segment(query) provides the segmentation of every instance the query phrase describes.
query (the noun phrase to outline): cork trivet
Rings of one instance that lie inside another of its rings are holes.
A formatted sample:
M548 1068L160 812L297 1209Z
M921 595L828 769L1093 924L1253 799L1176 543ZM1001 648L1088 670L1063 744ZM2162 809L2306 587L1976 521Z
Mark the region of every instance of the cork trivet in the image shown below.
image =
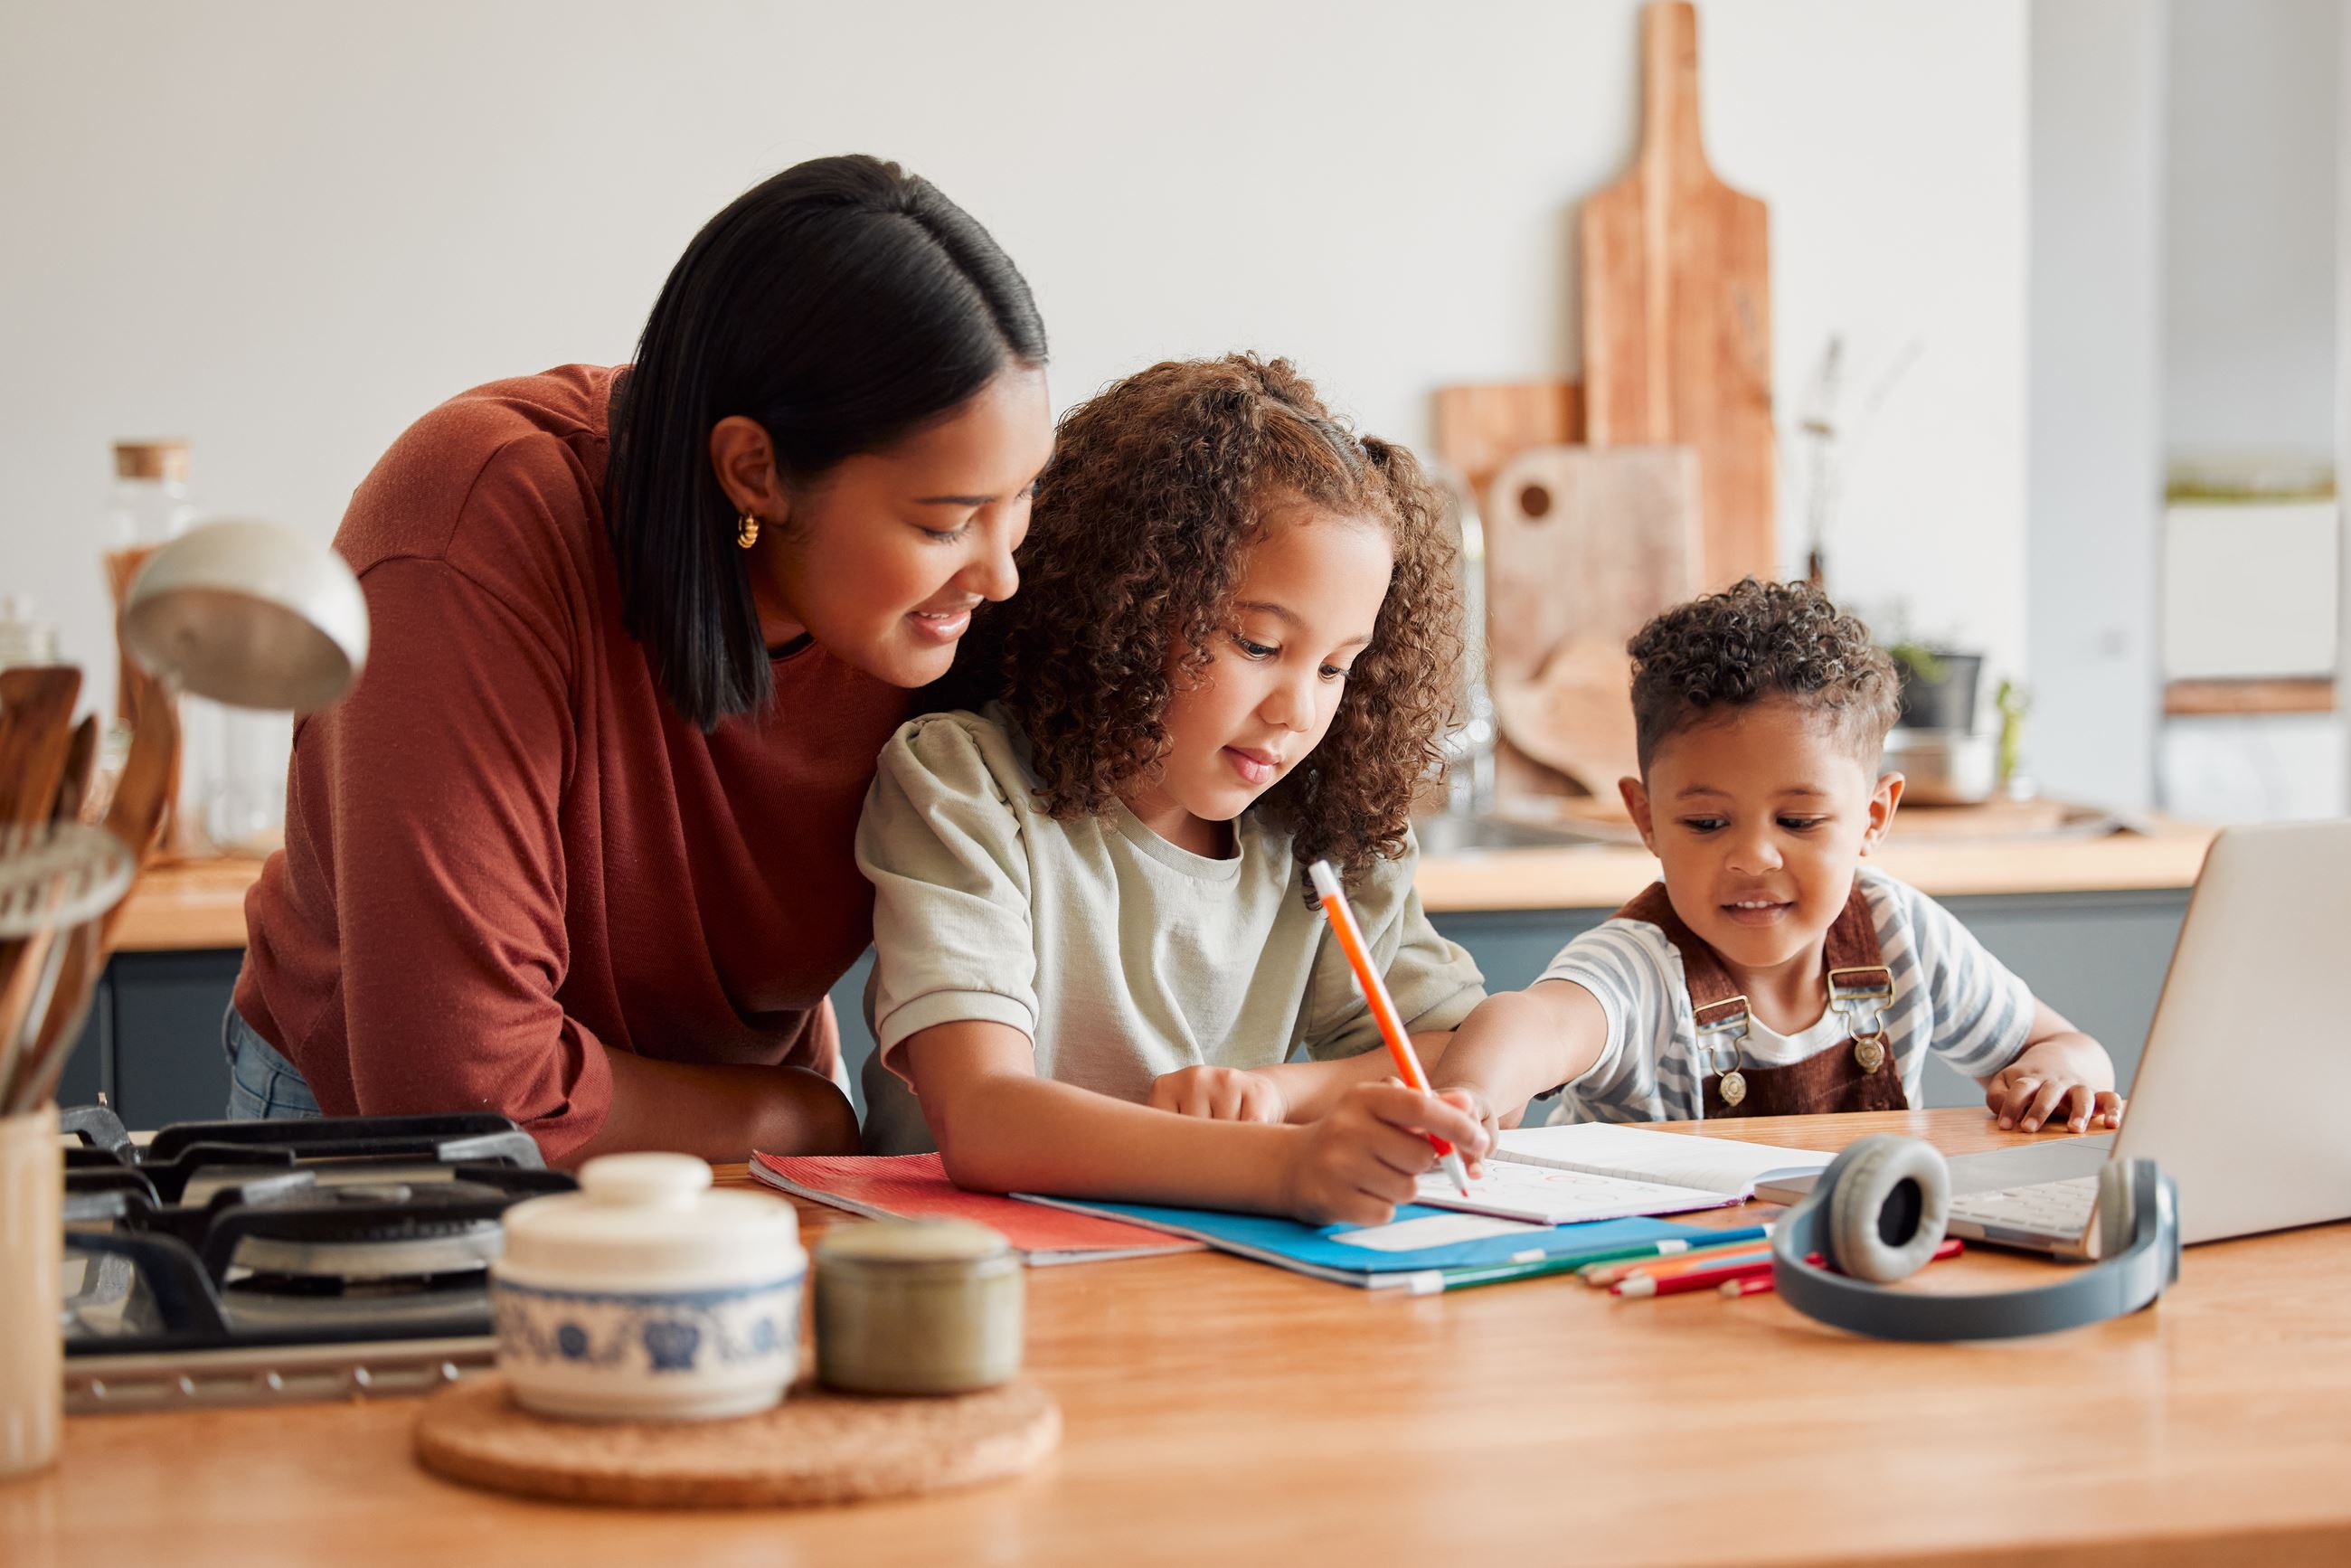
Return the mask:
M1025 1379L977 1394L941 1398L870 1398L834 1394L803 1383L775 1408L758 1415L711 1421L572 1421L536 1416L515 1404L502 1377L488 1374L447 1388L426 1402L414 1430L417 1458L426 1468L466 1483L541 1498L610 1504L689 1507L817 1505L916 1494L1002 1479L1026 1471L1055 1448L1061 1430L1058 1407L1040 1386Z

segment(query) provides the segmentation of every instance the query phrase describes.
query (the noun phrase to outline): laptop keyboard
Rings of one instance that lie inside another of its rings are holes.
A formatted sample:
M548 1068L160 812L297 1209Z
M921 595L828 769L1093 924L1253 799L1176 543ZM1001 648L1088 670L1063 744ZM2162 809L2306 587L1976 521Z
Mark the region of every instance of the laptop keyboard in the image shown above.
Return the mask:
M1959 1196L1951 1199L1950 1217L1987 1227L2064 1236L2077 1236L2085 1230L2096 1208L2098 1180L2094 1176Z

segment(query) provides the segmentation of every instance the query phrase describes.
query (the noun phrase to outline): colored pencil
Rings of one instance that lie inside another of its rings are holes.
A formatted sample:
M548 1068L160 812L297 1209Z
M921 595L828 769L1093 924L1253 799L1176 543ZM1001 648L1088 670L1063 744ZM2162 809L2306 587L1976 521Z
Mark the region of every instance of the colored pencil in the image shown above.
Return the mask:
M1740 1297L1770 1292L1774 1290L1773 1279L1768 1271L1759 1276L1749 1276L1723 1281L1719 1288L1721 1295ZM1964 1249L1960 1239L1951 1238L1942 1242L1929 1259L1930 1263L1961 1255Z
M1688 1238L1656 1243L1627 1256L1603 1260L1584 1265L1581 1272L1585 1283L1604 1288L1635 1272L1665 1264L1678 1264L1733 1249L1752 1249L1756 1244L1769 1241L1770 1225L1739 1228L1702 1238Z
M1635 1276L1611 1287L1611 1294L1626 1299L1644 1299L1710 1289L1724 1281L1756 1277L1769 1277L1772 1265L1771 1255L1767 1252L1758 1255L1743 1255L1711 1268L1697 1269L1661 1278L1644 1275Z
M1631 1266L1613 1279L1593 1281L1596 1288L1609 1289L1635 1279L1661 1280L1693 1271L1727 1267L1734 1263L1770 1258L1769 1242L1750 1242L1736 1247L1704 1250L1676 1258Z
M1407 1293L1415 1296L1444 1292L1465 1288L1570 1273L1582 1265L1573 1256L1522 1262L1512 1262L1430 1270L1411 1278L1406 1284Z
M1664 1240L1611 1246L1562 1254L1524 1253L1493 1262L1423 1270L1406 1279L1405 1295L1426 1295L1464 1286L1576 1272L1620 1260L1656 1258L1663 1248L1695 1253L1698 1249L1716 1247L1715 1237L1702 1238L1670 1238ZM1752 1242L1769 1231L1768 1225L1722 1232L1724 1247Z

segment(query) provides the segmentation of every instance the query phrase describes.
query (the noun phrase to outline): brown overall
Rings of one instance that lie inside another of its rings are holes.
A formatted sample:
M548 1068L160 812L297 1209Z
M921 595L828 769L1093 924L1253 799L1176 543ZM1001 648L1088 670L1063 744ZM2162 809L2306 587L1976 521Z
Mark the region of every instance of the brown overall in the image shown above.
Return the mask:
M1904 1110L1909 1107L1883 1025L1893 998L1892 981L1863 892L1857 884L1824 939L1830 1008L1846 1016L1855 1028L1844 1045L1824 1049L1800 1061L1778 1067L1746 1066L1740 1046L1749 1033L1750 1008L1712 949L1679 920L1660 882L1617 911L1616 916L1658 926L1681 956L1702 1060L1703 1113L1707 1118Z

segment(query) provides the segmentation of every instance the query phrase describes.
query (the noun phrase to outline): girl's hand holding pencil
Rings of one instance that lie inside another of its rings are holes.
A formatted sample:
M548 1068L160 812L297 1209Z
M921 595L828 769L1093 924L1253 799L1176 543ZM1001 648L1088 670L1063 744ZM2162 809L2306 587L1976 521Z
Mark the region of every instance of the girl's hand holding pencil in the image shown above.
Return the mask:
M1431 1139L1442 1139L1468 1162L1473 1174L1491 1145L1490 1135L1458 1094L1433 1095L1391 1082L1355 1085L1324 1117L1301 1127L1281 1172L1280 1207L1307 1224L1385 1224L1393 1218L1395 1207L1414 1199L1419 1176L1438 1166Z

